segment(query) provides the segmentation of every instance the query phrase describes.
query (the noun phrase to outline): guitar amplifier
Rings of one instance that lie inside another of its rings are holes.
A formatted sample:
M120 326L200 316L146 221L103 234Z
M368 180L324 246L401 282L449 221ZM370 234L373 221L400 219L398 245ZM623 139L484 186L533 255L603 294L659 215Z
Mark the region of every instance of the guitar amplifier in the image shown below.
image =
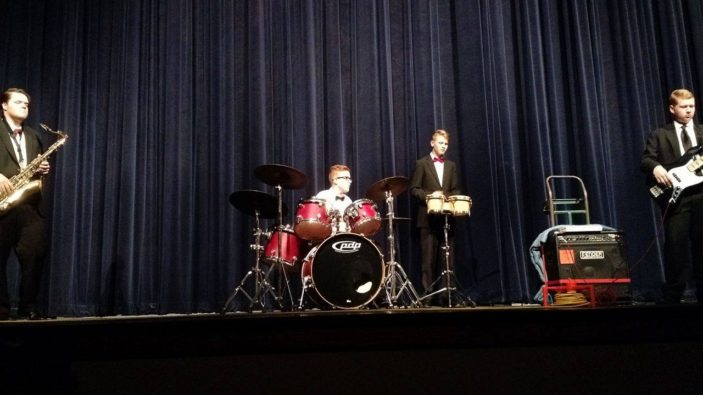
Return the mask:
M546 241L542 246L542 258L547 286L566 286L570 284L585 285L594 285L597 301L599 305L630 302L631 298L629 269L625 257L625 247L623 233L616 231L586 232L572 232L555 230L549 234Z

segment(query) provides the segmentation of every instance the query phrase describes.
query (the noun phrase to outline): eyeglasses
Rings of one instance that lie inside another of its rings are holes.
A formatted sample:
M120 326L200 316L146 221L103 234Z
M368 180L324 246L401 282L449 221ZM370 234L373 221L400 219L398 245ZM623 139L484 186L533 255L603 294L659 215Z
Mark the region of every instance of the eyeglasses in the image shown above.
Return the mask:
M351 177L347 176L343 176L341 177L337 177L334 179L342 179L351 181Z

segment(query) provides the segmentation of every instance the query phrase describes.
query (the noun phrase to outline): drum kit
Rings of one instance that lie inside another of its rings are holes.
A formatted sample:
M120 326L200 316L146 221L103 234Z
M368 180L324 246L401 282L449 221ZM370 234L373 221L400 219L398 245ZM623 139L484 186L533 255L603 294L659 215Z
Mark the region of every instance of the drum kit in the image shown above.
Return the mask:
M455 285L457 283L455 275L450 266L450 249L448 233L450 228L449 221L449 217L463 217L470 216L470 211L472 204L472 200L469 196L461 195L454 195L446 197L441 194L432 194L426 196L427 213L434 216L444 216L444 224L443 229L444 245L440 248L444 251L445 269L429 288L432 289L440 282L444 283L444 287L424 295L420 300L429 299L445 292L448 307L454 307L460 296ZM475 307L475 303L467 296L465 302L472 307Z
M250 245L256 256L254 263L227 300L221 312L226 314L237 295L243 295L249 303L248 310L304 309L312 304L325 309L359 309L371 304L393 307L418 307L422 305L419 297L401 266L396 262L393 221L398 219L394 213L394 199L409 188L409 180L405 177L391 177L376 182L368 190L365 198L356 200L344 210L343 215L327 211L324 199L315 198L301 199L296 208L294 225L284 225L283 218L288 215L288 208L282 201L282 189L301 189L307 184L307 177L301 172L289 166L273 164L260 166L255 169L255 177L274 188L277 196L254 190L244 190L231 193L229 200L232 205L245 214L255 217L254 244ZM387 207L387 225L389 260L385 261L377 245L370 239L381 229L383 222L374 201L385 200ZM293 298L288 274L300 272L301 292L296 304ZM276 219L276 224L269 232L262 230L260 220L262 219ZM279 275L279 287L273 285L272 277L276 271ZM247 284L253 280L253 293ZM309 252L301 258L307 247Z

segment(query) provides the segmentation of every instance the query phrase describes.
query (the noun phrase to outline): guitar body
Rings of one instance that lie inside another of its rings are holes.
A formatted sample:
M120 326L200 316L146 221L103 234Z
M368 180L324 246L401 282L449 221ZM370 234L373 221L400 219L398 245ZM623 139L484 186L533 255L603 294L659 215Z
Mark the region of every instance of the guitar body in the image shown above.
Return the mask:
M648 189L650 195L662 208L669 204L675 204L683 191L687 188L703 182L703 172L701 169L703 166L703 158L701 154L703 151L703 146L698 146L690 149L675 163L663 167L668 170L669 177L672 181L672 187L665 187L659 184L651 177L649 179Z

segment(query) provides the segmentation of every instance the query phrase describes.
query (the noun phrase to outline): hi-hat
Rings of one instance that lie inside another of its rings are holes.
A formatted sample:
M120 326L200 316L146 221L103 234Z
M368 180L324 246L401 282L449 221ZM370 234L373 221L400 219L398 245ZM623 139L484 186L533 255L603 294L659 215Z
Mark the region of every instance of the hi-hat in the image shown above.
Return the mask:
M258 179L267 184L273 186L280 186L285 189L297 189L302 188L306 185L307 181L306 175L298 170L288 166L275 164L270 164L268 165L262 165L255 168L255 175Z
M366 197L372 200L377 201L384 200L386 197L386 191L391 191L394 196L396 196L404 192L408 189L410 182L407 177L399 176L394 176L377 181L367 190Z
M254 216L258 210L260 218L275 219L278 215L278 201L276 197L260 191L254 190L243 190L232 193L229 197L229 201L234 207L248 215ZM288 211L286 204L282 202L282 216L285 217Z

